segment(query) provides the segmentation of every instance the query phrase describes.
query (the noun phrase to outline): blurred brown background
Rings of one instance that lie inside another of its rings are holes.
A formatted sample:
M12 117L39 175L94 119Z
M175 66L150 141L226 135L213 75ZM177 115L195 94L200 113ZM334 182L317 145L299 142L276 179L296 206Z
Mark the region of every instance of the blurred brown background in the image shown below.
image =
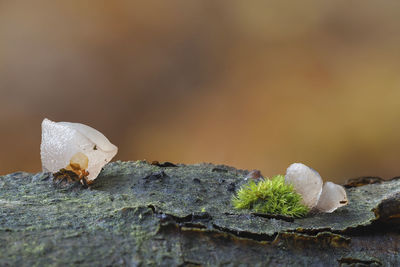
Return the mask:
M284 172L291 162L303 162L317 169L323 177L340 182L354 176L375 175L389 178L400 174L400 74L400 1L303 1L299 2L230 0L226 1L98 1L0 1L0 174L21 170L36 172L41 169L39 150L40 140L40 123L44 117L58 121L83 122L103 132L120 149L116 159L133 160L141 159L187 163L208 162L221 163L247 169L261 169L266 176Z

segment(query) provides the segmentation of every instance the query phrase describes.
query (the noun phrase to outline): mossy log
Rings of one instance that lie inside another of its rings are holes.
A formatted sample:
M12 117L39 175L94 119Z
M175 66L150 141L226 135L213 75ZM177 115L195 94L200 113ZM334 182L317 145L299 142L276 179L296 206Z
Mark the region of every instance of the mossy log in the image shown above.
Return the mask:
M161 164L153 165L143 161L131 162L116 162L107 165L91 187L86 189L79 184L54 183L50 173L31 174L20 172L0 177L0 266L63 266L70 265L93 266L211 266L227 265L232 266L352 266L400 266L400 179L361 186L346 189L350 204L331 213L315 213L299 219L234 210L231 204L232 195L244 181L248 172L225 166L208 164L187 165Z

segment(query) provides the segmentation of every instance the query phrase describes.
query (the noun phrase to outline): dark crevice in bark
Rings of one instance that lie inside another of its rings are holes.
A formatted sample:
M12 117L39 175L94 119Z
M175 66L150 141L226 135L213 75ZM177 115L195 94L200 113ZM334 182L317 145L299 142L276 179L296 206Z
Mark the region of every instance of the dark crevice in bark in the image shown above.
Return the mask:
M249 239L256 241L266 241L270 242L274 241L277 235L277 233L274 233L273 235L254 233L246 231L237 231L230 229L218 226L214 224L213 223L213 227L218 230L225 233L228 233L237 237Z
M338 261L341 265L343 264L347 264L351 266L381 266L382 264L380 261L376 260L365 260L354 258L347 257L345 258L338 259Z

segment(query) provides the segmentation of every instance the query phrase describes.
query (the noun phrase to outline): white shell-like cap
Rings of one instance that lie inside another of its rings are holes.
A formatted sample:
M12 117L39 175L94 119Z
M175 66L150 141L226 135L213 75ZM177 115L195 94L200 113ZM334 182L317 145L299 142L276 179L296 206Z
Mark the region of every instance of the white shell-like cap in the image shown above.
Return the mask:
M323 186L322 192L320 197L316 208L320 211L330 213L334 211L338 208L347 205L348 203L347 195L345 189L341 186L337 184L330 182L326 182Z
M302 203L311 209L316 206L321 194L323 182L321 177L318 172L307 166L301 163L294 163L288 167L285 177L285 183L289 183L293 185L296 192L302 196Z
M88 179L93 180L97 177L104 165L106 164L116 155L118 148L114 145L101 133L93 128L80 123L60 122L54 122L45 118L42 123L41 159L42 163L43 171L48 172L56 172L63 168L66 168L70 163L71 158L78 153L82 153L88 157L88 164L87 171L89 172Z

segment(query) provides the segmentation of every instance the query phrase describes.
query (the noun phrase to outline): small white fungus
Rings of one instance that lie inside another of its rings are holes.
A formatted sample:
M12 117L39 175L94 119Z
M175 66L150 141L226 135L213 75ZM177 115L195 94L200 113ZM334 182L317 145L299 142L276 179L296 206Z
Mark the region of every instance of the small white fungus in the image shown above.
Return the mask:
M342 206L348 205L347 204L348 200L347 199L346 191L345 190L342 186L335 184L331 182L326 182L323 187L322 192L320 197L316 208L320 211L330 213Z
M295 191L302 196L302 203L311 209L316 206L320 196L322 189L323 182L321 177L318 172L301 163L294 163L288 167L285 177L285 183L291 183L294 187Z
M60 122L54 122L45 118L42 123L41 159L42 163L43 171L48 172L56 172L64 168L69 168L72 166L77 166L88 171L88 180L94 180L98 175L105 164L106 164L116 155L118 148L114 145L101 133L93 128L80 123Z
M331 182L326 182L324 185L320 175L313 169L301 163L295 163L290 165L286 173L285 182L293 184L295 191L301 195L303 200L303 204L307 206L311 209L315 208L320 211L330 213L340 207L347 205L348 201L345 189L341 186Z

